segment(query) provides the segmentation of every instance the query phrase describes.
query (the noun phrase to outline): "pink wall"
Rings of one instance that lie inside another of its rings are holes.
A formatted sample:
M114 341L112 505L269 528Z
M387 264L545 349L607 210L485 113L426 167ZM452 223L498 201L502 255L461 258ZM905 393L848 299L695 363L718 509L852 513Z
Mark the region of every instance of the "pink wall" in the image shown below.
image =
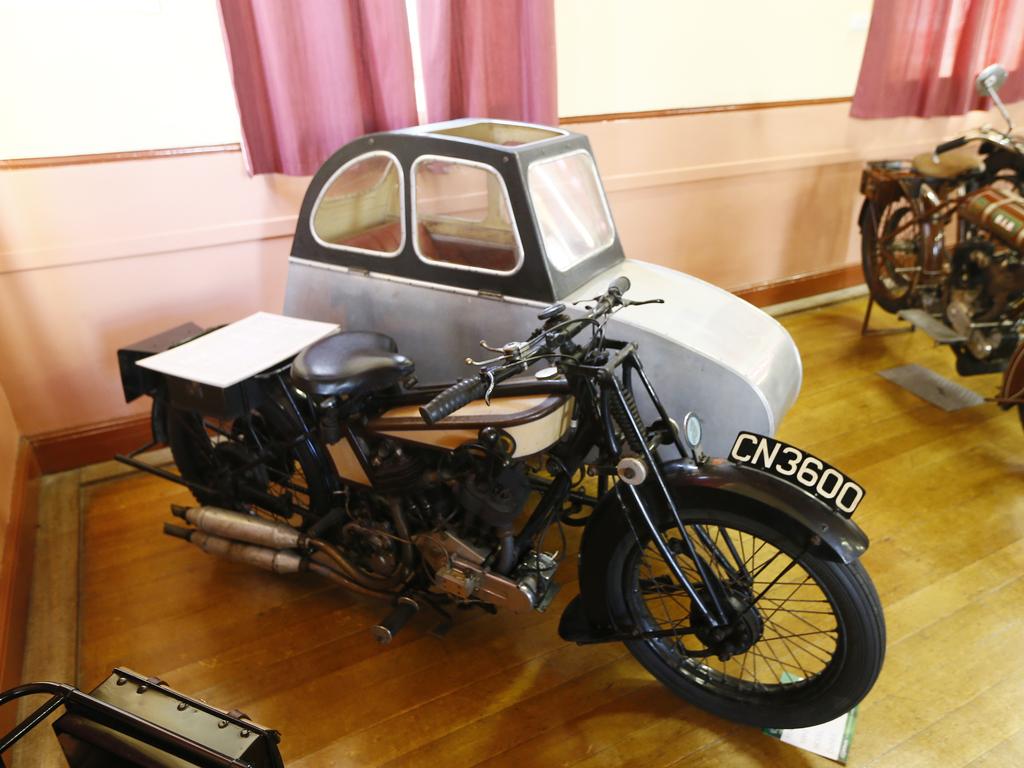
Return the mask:
M146 409L145 402L126 406L120 391L115 349L189 319L205 325L226 322L260 309L281 310L288 252L296 214L308 180L245 176L238 153L22 170L0 174L0 358L8 362L1 375L23 434L31 435L103 421Z
M14 478L20 434L2 384L0 384L0 546L6 536L6 527L10 517ZM0 557L2 557L2 546L0 547Z
M686 271L732 290L859 263L859 235L855 219L861 203L858 184L864 160L908 157L983 121L1002 126L999 116L980 113L954 118L859 121L848 118L848 103L827 104L616 121L568 126L589 134L626 252L629 256ZM1024 116L1024 103L1014 107L1015 115Z
M124 405L116 369L116 348L189 319L201 324L223 323L259 309L281 310L290 238L307 179L246 177L236 153L10 171L0 175L0 378L22 434L31 435L105 421L145 409L147 404ZM908 155L981 120L979 115L953 119L858 122L847 118L847 104L822 105L572 125L590 136L628 256L682 269L732 289L856 263L859 166L864 159Z

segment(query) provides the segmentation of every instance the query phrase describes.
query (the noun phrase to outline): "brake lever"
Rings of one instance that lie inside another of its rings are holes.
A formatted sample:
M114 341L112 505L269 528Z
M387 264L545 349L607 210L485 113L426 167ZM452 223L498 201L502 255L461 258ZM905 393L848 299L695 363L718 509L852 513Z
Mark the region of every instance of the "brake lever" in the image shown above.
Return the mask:
M507 358L504 355L493 358L480 361L475 360L467 356L464 360L465 364L480 367L490 365L504 360Z
M488 385L484 395L484 403L489 406L492 394L496 385L494 373L491 369L484 372L488 380Z
M480 346L489 351L502 353L498 356L490 359L479 361L474 360L470 357L465 357L465 363L469 365L481 366L488 365L502 361L513 361L518 357L520 357L527 344L523 342L511 342L499 348L490 345L484 340L480 340Z
M624 299L622 307L649 305L650 304L664 304L666 300L657 298L655 299L636 301Z

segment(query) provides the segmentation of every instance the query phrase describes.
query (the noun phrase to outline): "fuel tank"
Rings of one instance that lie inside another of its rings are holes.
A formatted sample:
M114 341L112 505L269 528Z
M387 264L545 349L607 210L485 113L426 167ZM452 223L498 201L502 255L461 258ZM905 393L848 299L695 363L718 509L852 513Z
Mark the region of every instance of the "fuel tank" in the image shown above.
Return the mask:
M961 217L993 235L1004 243L1017 250L1024 250L1024 198L990 187L986 187L965 197L959 205L959 213Z

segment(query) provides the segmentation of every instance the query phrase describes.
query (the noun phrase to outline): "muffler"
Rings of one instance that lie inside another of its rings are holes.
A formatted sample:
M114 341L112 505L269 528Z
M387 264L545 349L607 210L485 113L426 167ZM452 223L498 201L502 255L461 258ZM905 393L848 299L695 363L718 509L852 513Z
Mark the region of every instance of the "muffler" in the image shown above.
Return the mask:
M184 539L208 553L257 567L280 574L295 573L306 569L308 560L294 551L278 550L210 534L202 530L185 528L165 522L164 529L165 534Z
M202 531L213 536L247 543L276 550L287 549L299 549L309 547L309 539L293 527L262 518L216 507L206 506L188 508L173 504L171 510L174 515L190 523Z
M308 536L288 525L230 510L209 506L187 508L179 505L171 505L172 514L197 527L187 528L165 522L164 533L187 541L208 553L251 565L280 574L310 571L340 584L353 591L377 597L390 595L389 584L364 584L365 576L347 561L335 547L323 541Z

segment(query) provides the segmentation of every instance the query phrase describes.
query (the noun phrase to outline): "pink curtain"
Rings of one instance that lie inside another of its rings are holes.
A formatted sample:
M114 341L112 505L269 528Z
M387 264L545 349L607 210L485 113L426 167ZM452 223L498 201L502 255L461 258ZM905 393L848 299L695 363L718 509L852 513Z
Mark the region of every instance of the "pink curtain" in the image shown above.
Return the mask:
M468 116L510 119L547 124L557 124L554 18L553 0L419 0L417 8L419 23L427 115L430 122Z
M304 175L313 174L330 154L352 139L368 132L411 126L417 122L411 51L404 0L220 0L221 13L242 128L245 155L250 174L273 173Z
M851 116L864 118L951 115L990 107L989 101L976 95L973 82L977 72L990 63L1000 62L1011 74L999 94L1004 103L1024 99L1024 0L875 0L865 52L851 111Z

